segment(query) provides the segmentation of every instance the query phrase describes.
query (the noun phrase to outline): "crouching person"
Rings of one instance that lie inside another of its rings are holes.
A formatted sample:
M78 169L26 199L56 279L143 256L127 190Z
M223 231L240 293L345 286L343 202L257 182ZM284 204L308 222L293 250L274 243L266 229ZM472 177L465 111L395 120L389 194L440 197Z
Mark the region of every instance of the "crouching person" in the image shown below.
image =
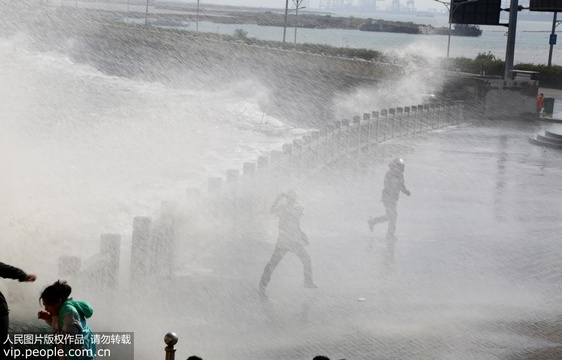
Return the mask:
M57 345L55 359L64 360L91 360L96 358L96 347L93 334L91 330L87 324L86 319L91 317L93 313L93 309L89 303L84 301L76 301L69 297L72 290L70 286L64 281L58 281L44 289L40 297L45 309L38 312L38 318L47 322L53 329L56 334L70 335L71 341L66 341L62 344Z

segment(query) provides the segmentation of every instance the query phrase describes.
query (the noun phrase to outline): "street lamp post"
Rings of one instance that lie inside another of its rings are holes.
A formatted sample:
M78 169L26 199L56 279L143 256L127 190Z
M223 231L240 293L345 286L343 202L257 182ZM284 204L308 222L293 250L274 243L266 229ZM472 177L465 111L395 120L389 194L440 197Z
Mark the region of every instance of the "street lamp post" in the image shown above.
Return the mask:
M286 38L287 23L288 17L288 8L289 0L286 0L285 12L284 19L284 27L283 38L283 42L285 42Z
M293 0L293 1L295 5L295 21L294 40L294 47L296 48L297 35L298 23L298 10L306 8L307 7L302 7L300 6L304 0Z
M199 14L199 8L200 0L197 0L196 15L196 34L198 31Z
M506 49L506 56L504 72L504 80L512 79L513 75L514 61L515 45L516 35L517 17L519 9L518 0L511 0L509 11L509 18L507 38Z
M147 21L148 16L149 2L149 0L147 0L146 3L145 18L145 26L147 25L148 19Z
M554 12L553 18L552 29L550 36L549 44L550 46L549 51L548 62L547 66L551 67L552 63L553 47L556 43L556 33L555 35L556 28L560 23L561 22L557 20L557 12Z
M453 0L449 3L439 0L434 0L444 5L449 13L448 35L447 56L449 59L450 51L451 29L452 21L452 17L455 11L462 5L469 3L473 3L479 1L477 0L469 0L459 3L454 6L453 5Z

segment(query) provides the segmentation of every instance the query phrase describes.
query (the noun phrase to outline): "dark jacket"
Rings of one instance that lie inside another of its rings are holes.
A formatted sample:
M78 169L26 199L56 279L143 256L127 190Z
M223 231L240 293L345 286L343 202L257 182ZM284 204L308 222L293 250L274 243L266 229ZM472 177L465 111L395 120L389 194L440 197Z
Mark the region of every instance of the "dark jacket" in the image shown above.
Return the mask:
M407 192L404 181L404 176L403 172L396 169L390 169L385 176L384 183L384 187L381 199L383 203L388 204L396 204L399 198L400 192Z
M0 262L0 277L5 278L16 279L20 281L24 281L24 280L27 275L25 272L17 268ZM4 316L8 315L8 306L5 298L0 291L0 316Z

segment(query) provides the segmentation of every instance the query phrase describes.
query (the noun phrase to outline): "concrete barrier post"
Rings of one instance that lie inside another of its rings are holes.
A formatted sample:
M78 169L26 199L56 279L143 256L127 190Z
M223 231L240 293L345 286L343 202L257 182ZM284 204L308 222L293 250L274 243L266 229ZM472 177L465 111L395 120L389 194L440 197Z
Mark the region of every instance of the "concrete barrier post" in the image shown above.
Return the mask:
M422 122L423 123L422 130L423 131L428 131L431 127L431 120L430 105L428 104L424 104L423 107L424 114Z
M373 111L372 114L373 123L372 124L372 130L371 134L375 144L379 144L379 136L380 112L378 111Z
M262 171L268 168L269 164L269 159L265 156L258 156L257 163L257 167L258 171Z
M314 164L312 160L313 154L313 147L312 136L308 135L304 135L302 138L303 150L302 167L305 172L308 172L314 169Z
M398 128L397 132L399 137L401 137L405 135L404 123L403 114L403 108L401 107L397 107L396 110L396 120L398 127Z
M439 103L435 102L433 103L432 103L429 105L433 108L434 114L434 124L433 129L439 129L440 127L441 120L440 117L440 108Z
M383 109L382 111L381 109L381 116L380 129L382 133L382 140L386 142L389 138L388 131L389 126L388 125L388 111L387 109Z
M359 153L361 145L361 117L359 116L355 116L353 117L352 130L351 137L352 145L352 149L353 149L357 148Z
M327 144L328 129L327 127L320 129L319 142L319 162L322 166L326 164L327 164L328 149Z
M265 156L258 156L256 168L255 183L257 187L256 204L257 210L264 208L265 204L265 200L268 192L268 188L271 184L272 178L272 173L270 165L270 160Z
M327 127L326 140L326 151L325 164L329 164L333 161L334 157L334 151L338 149L335 148L335 140L337 136L337 131L334 126L335 125L328 125Z
M440 102L439 102L435 104L436 106L437 111L438 115L438 128L441 128L445 126L445 121L444 114L445 116L443 104Z
M396 125L396 109L394 108L390 108L389 110L390 130L391 139L395 138L397 136Z
M361 128L361 134L362 138L361 143L362 147L368 152L369 150L371 134L371 114L369 113L364 113L363 116L364 124Z
M114 289L117 287L119 276L120 251L121 241L121 236L118 234L102 234L100 242L100 253L106 256L107 262L103 269L103 283L107 288Z
M414 135L415 134L417 133L418 125L418 109L417 105L415 105L410 107L411 112L410 115L410 124L411 131Z
M449 117L451 125L455 125L457 123L456 106L456 102L454 101L450 101L448 102L449 106Z
M313 131L311 134L312 141L313 145L313 151L312 160L314 168L319 168L321 165L321 156L320 158L322 144L321 143L321 132L319 131Z
M360 165L361 149L361 116L353 116L353 122L351 126L351 134L350 132L351 140L351 144L350 155L356 151L355 162L355 168L358 169Z
M283 158L283 152L280 150L271 150L269 158L270 162L269 163L270 171L269 169L270 177L270 183L268 184L268 188L277 191L280 185L283 181L284 174L284 169L282 164ZM264 201L269 201L269 195L265 194L264 197L265 197Z
M439 102L435 104L438 116L438 128L443 128L444 126L444 111L442 103Z
M437 127L438 118L436 108L436 104L434 103L430 103L429 106L431 115L430 120L431 118L431 129L436 129Z
M175 234L177 203L165 200L161 203L160 215L155 222L153 229L150 247L151 267L151 274L156 276L156 282L161 277L169 277L172 273L175 261L176 247Z
M244 162L243 165L243 176L242 187L240 196L241 210L247 217L252 218L254 214L254 203L259 191L257 187L258 185L255 180L256 172L256 164L251 162Z
M457 102L455 101L451 101L450 104L451 109L450 111L451 123L454 125L458 123L458 113L457 113L459 109L457 107Z
M450 117L451 115L450 103L449 101L445 101L441 104L443 104L444 112L444 121L446 125L447 126L453 125Z
M423 132L424 128L423 129L424 113L424 106L422 105L418 105L417 108L417 118L419 130L418 132Z
M131 249L130 272L130 286L138 286L148 275L149 252L151 227L152 227L152 221L150 217L142 216L138 216L133 219L132 242Z
M302 139L294 139L292 144L293 152L292 160L296 178L297 177L300 177L304 175L303 173L305 169L303 166L303 144L304 144Z
M344 154L348 152L350 148L350 120L348 119L343 119L342 122L342 138L343 136L342 148L340 151L337 155L339 155Z
M409 137L410 133L410 124L411 120L410 107L404 107L403 121L404 121L405 134L403 134L407 137Z
M438 115L438 128L443 128L444 126L444 111L442 103L439 102L435 104Z
M450 102L446 101L442 102L442 103L444 114L444 124L447 126L453 125L450 117L451 113L450 106Z
M292 157L293 151L292 144L284 143L282 146L281 166L283 175L286 175L291 173L293 169L292 166Z
M443 122L444 126L450 126L451 124L450 119L449 115L450 116L449 104L447 100L446 100L442 102L441 103L443 114Z
M344 147L345 141L344 143L344 138L345 134L343 133L342 126L342 121L335 121L333 122L334 132L334 141L333 145L334 153L338 154L343 151L342 150Z
M228 218L231 222L232 235L237 237L239 233L239 219L240 215L239 210L239 185L240 171L237 169L228 169L226 173L226 202L225 206L227 209Z

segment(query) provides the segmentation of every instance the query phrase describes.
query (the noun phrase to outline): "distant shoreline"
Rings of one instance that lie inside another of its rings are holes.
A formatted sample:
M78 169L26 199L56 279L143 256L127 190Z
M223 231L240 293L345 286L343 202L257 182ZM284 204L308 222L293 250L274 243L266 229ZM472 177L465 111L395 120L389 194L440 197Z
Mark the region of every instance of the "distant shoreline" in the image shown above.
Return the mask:
M194 4L174 3L159 3L158 8L164 10L188 12L190 17L196 16L197 20L225 24L248 24L262 26L286 27L317 29L339 29L394 33L437 35L449 34L455 36L479 36L483 33L478 26L470 25L457 25L451 30L446 27L435 27L430 25L420 24L409 21L397 21L368 18L334 16L330 14L322 14L307 12L303 12L297 15L293 13L286 17L284 11L278 11L263 9L259 11L252 8L224 7L206 6L197 8ZM160 20L177 18L178 14L158 14Z

